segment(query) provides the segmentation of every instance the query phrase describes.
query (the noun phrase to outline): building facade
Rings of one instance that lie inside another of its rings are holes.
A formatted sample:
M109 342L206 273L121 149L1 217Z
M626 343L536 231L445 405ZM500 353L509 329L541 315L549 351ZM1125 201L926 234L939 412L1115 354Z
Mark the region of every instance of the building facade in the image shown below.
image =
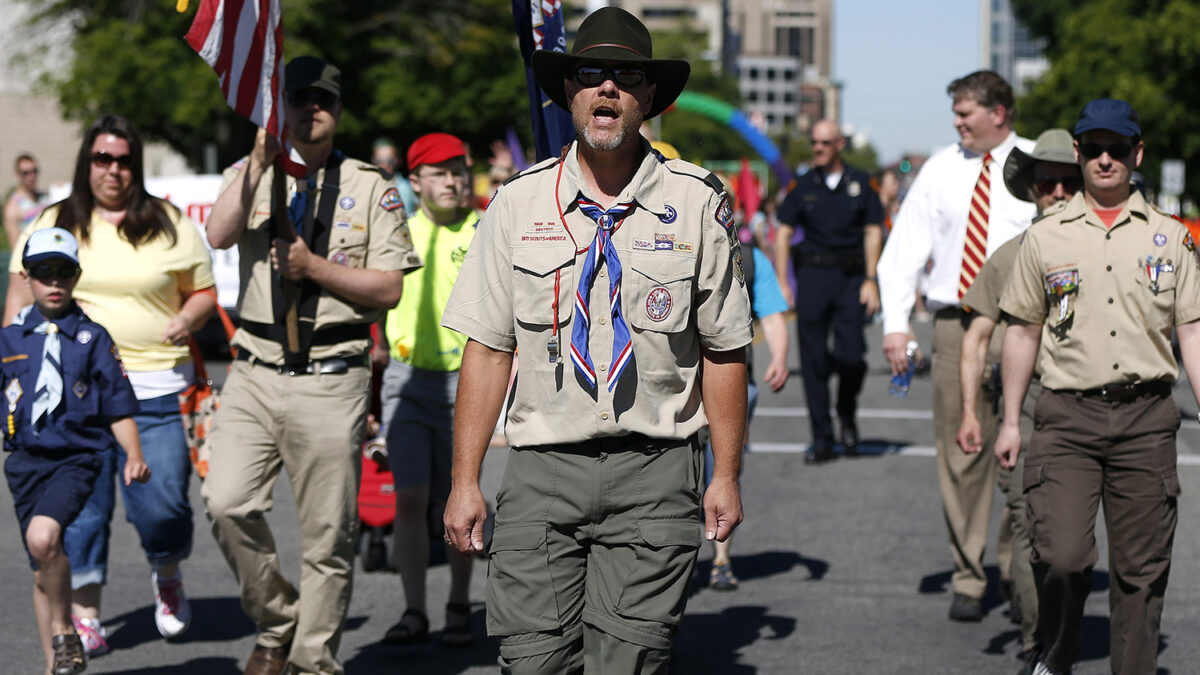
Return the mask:
M1044 39L1033 37L1027 28L1015 18L1009 0L980 0L981 36L981 67L993 70L1009 81L1018 95L1027 93L1032 83L1037 80L1048 67L1049 63L1044 54L1046 44Z

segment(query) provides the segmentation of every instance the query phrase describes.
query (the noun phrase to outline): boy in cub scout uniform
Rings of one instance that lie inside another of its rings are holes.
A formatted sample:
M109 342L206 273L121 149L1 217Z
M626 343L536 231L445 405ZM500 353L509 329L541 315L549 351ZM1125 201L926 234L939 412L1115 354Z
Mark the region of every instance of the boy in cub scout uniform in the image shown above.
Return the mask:
M1023 479L1033 543L1032 564L1039 592L1038 654L1022 673L1068 673L1080 649L1080 626L1098 555L1094 535L1097 507L1103 500L1110 551L1111 665L1115 675L1155 673L1160 623L1181 488L1176 472L1176 437L1181 415L1170 393L1179 371L1172 352L1171 333L1175 328L1193 394L1200 398L1200 262L1192 238L1181 223L1149 206L1128 180L1144 154L1139 118L1127 102L1100 98L1085 105L1074 129L1074 146L1085 190L1028 229L1000 306L1012 318L1006 331L1003 352L1004 421L994 450L1002 466L1014 467L1020 451L1019 411L1036 361L1045 391L1039 396Z
M725 540L742 517L737 478L746 411L745 346L752 340L750 312L729 200L714 177L688 162L662 159L637 132L642 121L665 110L683 89L690 69L686 62L652 59L650 33L632 14L613 6L595 11L581 23L571 55L539 50L532 63L542 90L572 114L579 138L558 158L540 163L502 186L483 217L443 317L443 324L468 335L457 396L452 490L444 518L448 542L461 551L482 551L486 507L476 479L504 398L514 350L521 354L505 430L513 448L499 495L490 558L487 605L489 633L500 638L500 665L510 673L665 673L699 544L701 451L695 434L710 425L716 469L704 499L704 536Z
M239 247L241 291L238 307L242 322L232 341L239 351L223 391L222 405L214 422L210 471L202 490L215 537L240 584L243 608L258 625L258 639L245 671L248 675L278 675L290 667L292 673L341 674L336 655L349 604L358 518L356 504L369 393L370 325L399 300L404 272L421 266L407 230L400 195L374 166L344 156L332 146L341 111L340 70L316 57L298 57L286 65L286 115L290 143L304 162L301 179L287 178L287 203L272 203L273 164L279 145L261 129L249 159L230 170L206 226L208 241L216 248ZM304 553L299 589L282 575L271 531L262 514L272 507L271 492L281 468L286 468L297 506ZM298 314L298 349L292 348L286 327L291 283ZM285 209L296 235L290 242L272 218L272 209Z

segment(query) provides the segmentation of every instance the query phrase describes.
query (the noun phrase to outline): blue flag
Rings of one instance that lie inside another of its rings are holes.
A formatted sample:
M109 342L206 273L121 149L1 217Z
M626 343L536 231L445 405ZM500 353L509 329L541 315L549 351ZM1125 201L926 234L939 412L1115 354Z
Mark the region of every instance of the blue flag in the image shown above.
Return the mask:
M562 147L569 144L576 134L570 113L553 103L542 91L537 83L532 67L532 55L536 49L548 49L566 54L566 39L561 0L513 0L513 13L525 67L537 162L559 155Z

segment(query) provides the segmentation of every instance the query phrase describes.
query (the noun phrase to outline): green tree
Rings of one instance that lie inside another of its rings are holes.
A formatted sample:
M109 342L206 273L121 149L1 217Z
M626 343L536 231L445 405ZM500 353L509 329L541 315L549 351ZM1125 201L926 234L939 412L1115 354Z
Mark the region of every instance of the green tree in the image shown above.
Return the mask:
M1186 162L1189 194L1200 194L1200 93L1193 84L1200 79L1200 42L1196 38L1196 29L1200 24L1200 3L1190 0L1012 0L1015 13L1036 34L1047 38L1050 68L1018 103L1017 129L1029 137L1050 126L1072 128L1083 105L1093 98L1110 97L1129 101L1140 114L1147 148L1141 169L1153 186L1158 181L1162 159L1179 157Z
M523 71L515 39L510 0L283 0L285 57L317 54L342 68L345 110L339 132L339 146L353 156L367 157L373 137L386 134L402 145L430 130L445 130L462 136L481 156L491 139L502 138L508 125L530 135ZM74 29L73 55L63 72L47 73L42 80L59 98L67 117L86 122L104 112L117 112L131 118L148 138L164 140L200 168L205 145L216 141L222 166L248 152L255 129L230 111L221 97L215 74L183 41L198 2L186 14L177 14L170 0L23 0L35 8L34 29L65 21Z

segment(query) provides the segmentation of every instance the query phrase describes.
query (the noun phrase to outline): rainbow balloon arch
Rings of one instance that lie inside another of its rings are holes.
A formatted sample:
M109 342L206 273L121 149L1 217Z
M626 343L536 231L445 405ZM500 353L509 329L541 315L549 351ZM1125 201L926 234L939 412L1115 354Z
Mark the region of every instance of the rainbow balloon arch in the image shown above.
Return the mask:
M707 95L685 91L681 93L668 111L679 110L697 113L725 124L739 133L776 174L781 186L787 187L794 178L793 172L787 165L773 141L756 128L742 111L727 103Z

